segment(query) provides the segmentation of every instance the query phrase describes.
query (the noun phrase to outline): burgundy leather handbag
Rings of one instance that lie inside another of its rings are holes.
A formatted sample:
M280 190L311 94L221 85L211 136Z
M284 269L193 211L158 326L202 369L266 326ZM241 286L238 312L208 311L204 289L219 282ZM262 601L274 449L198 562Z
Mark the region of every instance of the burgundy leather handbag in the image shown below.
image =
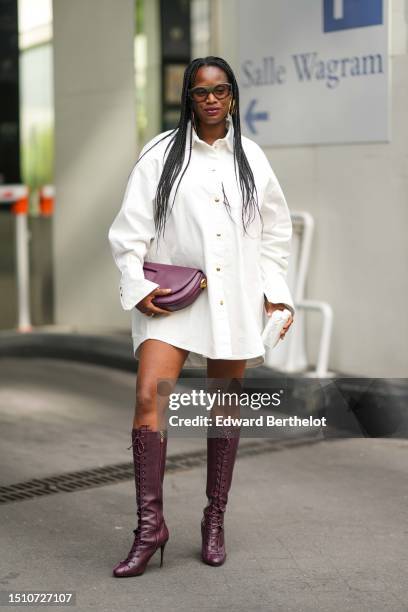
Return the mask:
M157 296L151 301L157 306L166 310L175 311L184 308L194 302L203 289L207 286L207 280L205 274L200 270L196 268L151 262L146 261L143 266L144 274L145 278L160 285L160 288L172 288L171 294Z

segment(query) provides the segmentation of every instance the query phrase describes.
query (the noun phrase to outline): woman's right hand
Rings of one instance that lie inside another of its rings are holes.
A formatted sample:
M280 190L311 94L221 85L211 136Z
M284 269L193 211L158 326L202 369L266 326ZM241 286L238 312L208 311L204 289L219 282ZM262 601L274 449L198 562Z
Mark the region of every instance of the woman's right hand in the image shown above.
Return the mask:
M157 296L162 295L167 295L172 290L168 288L164 289L160 288L156 288L138 303L135 307L141 312L147 316L151 317L157 314L162 314L169 315L173 312L160 308L153 304L152 300Z

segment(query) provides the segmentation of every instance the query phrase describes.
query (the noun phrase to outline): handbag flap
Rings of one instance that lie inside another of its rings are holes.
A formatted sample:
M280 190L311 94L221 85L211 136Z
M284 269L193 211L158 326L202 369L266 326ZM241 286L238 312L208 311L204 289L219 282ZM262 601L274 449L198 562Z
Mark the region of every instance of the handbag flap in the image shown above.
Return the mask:
M158 284L162 288L171 288L173 293L181 291L190 283L194 281L194 278L201 272L195 268L151 262L145 262L143 266L144 274L145 278Z

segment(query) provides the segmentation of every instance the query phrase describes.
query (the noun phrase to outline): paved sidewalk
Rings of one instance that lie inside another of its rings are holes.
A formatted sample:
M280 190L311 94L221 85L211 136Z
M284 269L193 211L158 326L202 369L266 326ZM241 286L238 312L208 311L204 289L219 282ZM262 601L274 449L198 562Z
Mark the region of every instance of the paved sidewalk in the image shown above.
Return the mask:
M0 505L2 553L0 559L0 590L75 590L77 598L76 610L110 612L131 609L149 611L263 610L267 611L346 612L408 611L408 557L407 504L408 440L396 439L319 439L278 444L261 453L248 449L249 440L241 441L226 518L227 563L219 568L208 567L200 561L200 522L205 499L205 465L168 472L165 478L165 509L170 535L161 569L157 553L143 576L119 580L111 577L112 566L129 552L135 521L135 494L132 480L69 493L61 493ZM33 360L3 359L0 392L0 426L2 433L0 476L3 484L129 461L129 427L133 411L135 374L104 367L43 359ZM199 438L169 439L169 457L204 449L204 440Z
M155 555L143 576L119 580L111 577L111 567L128 553L135 521L134 492L131 482L0 506L2 545L0 577L2 590L75 590L79 612L136 609L146 612L161 610L173 611L240 610L306 611L401 612L407 610L408 589L406 578L408 569L407 500L406 491L408 443L394 440L355 440L322 441L324 442L238 459L226 519L227 560L224 566L214 568L201 564L199 523L204 502L205 469L198 468L165 475L165 511L170 533L163 566L159 569L159 554Z

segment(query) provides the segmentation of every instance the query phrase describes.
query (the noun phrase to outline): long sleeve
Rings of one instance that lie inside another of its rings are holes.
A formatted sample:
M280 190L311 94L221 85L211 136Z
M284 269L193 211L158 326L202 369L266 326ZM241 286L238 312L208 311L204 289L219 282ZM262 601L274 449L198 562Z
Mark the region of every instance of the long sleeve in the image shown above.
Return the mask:
M160 285L144 278L143 265L145 257L155 233L153 210L154 198L157 186L156 175L154 165L150 159L143 158L135 166L129 178L121 207L110 228L108 234L111 249L114 260L121 273L120 288L120 296L121 304L124 310L131 310L142 299Z
M284 303L294 315L295 310L293 300L286 280L292 233L292 224L289 210L283 192L275 175L268 162L268 170L269 178L262 207L262 214L264 222L264 226L261 243L261 265L264 293L268 301L275 303Z

